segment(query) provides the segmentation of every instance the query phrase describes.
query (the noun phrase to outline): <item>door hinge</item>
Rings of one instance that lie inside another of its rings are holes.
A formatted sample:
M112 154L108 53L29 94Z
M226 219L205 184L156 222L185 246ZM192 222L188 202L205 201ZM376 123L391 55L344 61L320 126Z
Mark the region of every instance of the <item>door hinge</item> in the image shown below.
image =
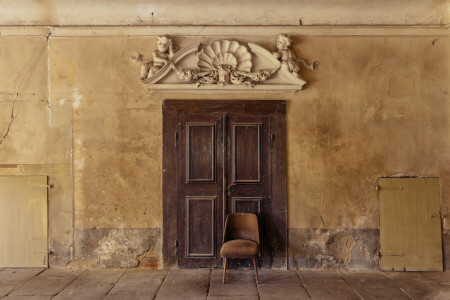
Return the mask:
M275 134L271 134L270 137L270 145L272 148L273 144L273 143L275 139Z
M381 186L377 185L376 188L377 191L394 190L402 190L405 188L402 186L393 187L387 188L381 188Z
M179 241L177 240L175 240L175 248L178 248L179 246Z
M401 256L401 257L405 256L405 253L381 253L380 251L380 257L383 256Z
M177 147L178 145L178 141L179 135L178 130L175 134L175 143Z

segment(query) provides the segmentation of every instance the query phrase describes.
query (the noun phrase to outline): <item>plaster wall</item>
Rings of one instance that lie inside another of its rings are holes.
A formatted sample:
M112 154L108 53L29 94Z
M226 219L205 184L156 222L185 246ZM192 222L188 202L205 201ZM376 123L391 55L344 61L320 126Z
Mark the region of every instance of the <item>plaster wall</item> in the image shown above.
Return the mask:
M307 268L346 267L352 269L378 268L379 234L378 196L375 187L378 178L384 176L423 176L440 177L442 215L450 210L450 110L448 93L450 43L448 36L332 36L325 33L317 36L295 37L294 50L300 57L321 62L318 71L302 73L308 83L302 92L282 94L185 94L148 91L139 79L139 67L128 59L136 51L149 55L155 49L155 38L147 36L92 36L78 37L0 36L0 138L9 126L13 109L13 122L0 147L0 174L48 174L56 192L49 195L50 228L55 234L50 236L51 265L75 267L162 267L161 251L162 205L162 115L162 99L236 99L287 100L287 161L289 249L289 267ZM180 48L199 41L206 43L218 37L174 37L174 44ZM275 37L241 37L237 39L243 43L251 41L271 49L275 46ZM443 219L443 230L450 230L447 217ZM447 252L450 245L450 240L447 234L444 238Z

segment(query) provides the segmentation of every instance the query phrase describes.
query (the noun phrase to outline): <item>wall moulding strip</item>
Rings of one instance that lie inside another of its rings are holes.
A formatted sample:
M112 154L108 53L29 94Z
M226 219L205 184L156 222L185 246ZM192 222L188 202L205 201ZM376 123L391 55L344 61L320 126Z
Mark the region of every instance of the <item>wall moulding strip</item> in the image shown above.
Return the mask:
M450 32L450 27L446 25L444 26L358 26L353 26L96 26L70 27L36 26L8 26L0 27L0 36L39 36L64 37L119 36L155 36L162 35L196 37L207 36L228 37L251 36L273 36L283 33L294 36L298 35L303 36L449 36Z

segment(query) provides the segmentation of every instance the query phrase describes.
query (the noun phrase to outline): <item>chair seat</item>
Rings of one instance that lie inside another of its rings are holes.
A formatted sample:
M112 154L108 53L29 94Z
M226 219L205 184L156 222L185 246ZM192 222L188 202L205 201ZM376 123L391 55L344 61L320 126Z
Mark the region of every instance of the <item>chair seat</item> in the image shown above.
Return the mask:
M222 258L251 258L257 256L259 249L259 244L251 240L239 239L234 239L236 240L231 240L224 243L221 249L220 253Z

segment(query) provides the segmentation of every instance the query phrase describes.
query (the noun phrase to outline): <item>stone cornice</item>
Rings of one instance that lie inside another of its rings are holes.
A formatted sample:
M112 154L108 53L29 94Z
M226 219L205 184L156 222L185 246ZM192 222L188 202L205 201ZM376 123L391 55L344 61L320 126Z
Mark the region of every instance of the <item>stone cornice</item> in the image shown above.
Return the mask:
M80 27L74 26L61 27L47 26L6 26L0 27L0 36L40 36L63 37L111 36L157 36L165 34L172 36L201 37L203 36L212 37L237 37L274 36L282 32L294 36L298 35L301 36L449 36L450 30L450 26L358 26L353 26L84 26Z
M437 25L450 23L448 1L442 0L341 0L337 1L323 0L245 0L212 1L200 0L122 0L118 1L104 0L0 0L0 25L76 26L107 25L252 25L260 26L271 25L356 25Z

